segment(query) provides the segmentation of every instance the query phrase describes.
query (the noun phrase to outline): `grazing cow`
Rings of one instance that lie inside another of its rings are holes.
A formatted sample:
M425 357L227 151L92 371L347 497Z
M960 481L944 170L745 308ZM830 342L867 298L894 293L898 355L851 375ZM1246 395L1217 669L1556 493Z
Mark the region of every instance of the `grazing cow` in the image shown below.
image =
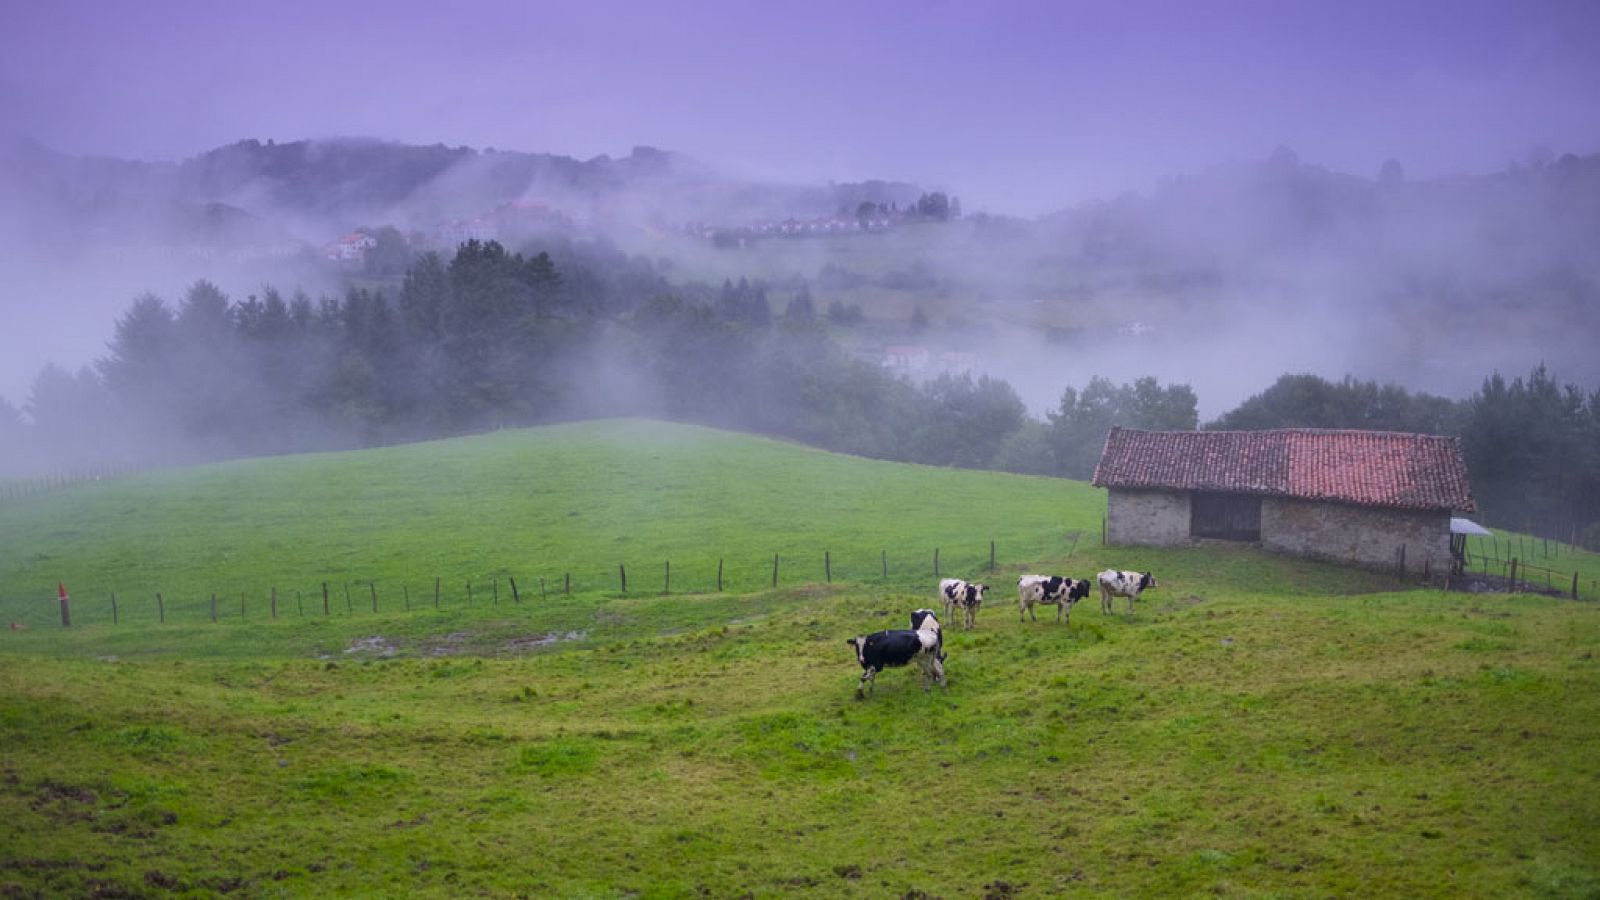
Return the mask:
M1144 590L1156 588L1157 584L1154 574L1115 570L1107 570L1099 573L1097 577L1100 589L1103 613L1112 612L1112 599L1116 596L1128 597L1128 612L1132 614L1135 600Z
M1090 594L1090 581L1054 576L1024 575L1018 580L1019 602L1019 621L1024 614L1035 621L1034 605L1056 605L1058 612L1056 617L1059 624L1064 615L1069 625L1071 608Z
M942 579L939 586L941 595L945 605L947 616L951 614L955 608L963 609L963 628L971 629L975 624L976 611L983 601L983 592L988 589L987 585L971 583L958 579Z
M886 630L849 639L845 642L853 647L863 671L858 688L858 697L862 695L862 686L869 686L875 693L875 676L885 668L903 666L915 661L919 668L919 680L926 691L930 678L942 686L946 684L943 662L945 658L942 648L942 629L932 610L920 609L911 614L913 629Z

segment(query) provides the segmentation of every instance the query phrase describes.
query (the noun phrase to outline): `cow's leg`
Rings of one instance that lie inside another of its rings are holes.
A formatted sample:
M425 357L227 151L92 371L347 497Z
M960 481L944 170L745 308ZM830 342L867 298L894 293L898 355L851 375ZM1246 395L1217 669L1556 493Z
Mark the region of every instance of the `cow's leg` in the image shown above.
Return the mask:
M1127 610L1130 615L1134 612L1135 593L1130 593L1127 597Z
M1060 624L1063 618L1063 614L1066 609L1066 603L1059 603L1057 606L1058 610L1057 623Z
M931 669L937 683L942 687L946 687L946 677L942 661L935 657L931 658Z
M864 671L858 684L858 695L862 694L862 689L866 688L868 692L875 692L875 676L878 670L874 667L867 667Z

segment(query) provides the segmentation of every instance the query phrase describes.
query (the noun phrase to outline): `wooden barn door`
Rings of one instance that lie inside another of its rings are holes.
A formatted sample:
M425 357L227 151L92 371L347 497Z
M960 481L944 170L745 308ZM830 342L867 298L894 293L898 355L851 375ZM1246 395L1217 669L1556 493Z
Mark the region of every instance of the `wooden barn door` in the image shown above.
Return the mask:
M1244 541L1260 541L1260 496L1241 494L1195 492L1191 499L1191 535L1196 537Z

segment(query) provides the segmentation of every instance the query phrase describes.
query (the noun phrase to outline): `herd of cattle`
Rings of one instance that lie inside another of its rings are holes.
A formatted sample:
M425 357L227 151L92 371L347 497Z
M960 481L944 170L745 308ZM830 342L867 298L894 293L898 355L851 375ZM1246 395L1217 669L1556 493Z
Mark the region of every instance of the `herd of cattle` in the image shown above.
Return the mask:
M882 669L917 663L924 691L930 681L945 685L942 627L933 609L924 608L911 612L911 628L887 630L848 639L863 670L858 689L875 688L875 677ZM1052 605L1057 607L1057 622L1070 621L1071 608L1090 594L1091 581L1055 576L1024 575L1018 580L1019 615L1036 621L1034 606ZM1112 612L1113 597L1127 597L1129 614L1139 594L1158 585L1152 574L1108 569L1097 575L1103 614ZM939 588L947 619L960 608L966 629L973 628L987 585L956 579L942 579Z

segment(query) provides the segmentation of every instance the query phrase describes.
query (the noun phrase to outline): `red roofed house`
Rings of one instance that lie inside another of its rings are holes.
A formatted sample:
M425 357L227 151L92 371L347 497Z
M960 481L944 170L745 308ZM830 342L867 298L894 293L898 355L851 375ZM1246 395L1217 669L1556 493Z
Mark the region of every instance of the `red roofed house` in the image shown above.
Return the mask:
M1303 429L1242 432L1215 431L1152 432L1112 428L1092 483L1108 489L1107 539L1110 543L1172 546L1202 538L1254 542L1274 551L1384 567L1403 563L1408 570L1446 572L1451 565L1450 522L1452 513L1476 511L1463 458L1456 438L1402 433Z

